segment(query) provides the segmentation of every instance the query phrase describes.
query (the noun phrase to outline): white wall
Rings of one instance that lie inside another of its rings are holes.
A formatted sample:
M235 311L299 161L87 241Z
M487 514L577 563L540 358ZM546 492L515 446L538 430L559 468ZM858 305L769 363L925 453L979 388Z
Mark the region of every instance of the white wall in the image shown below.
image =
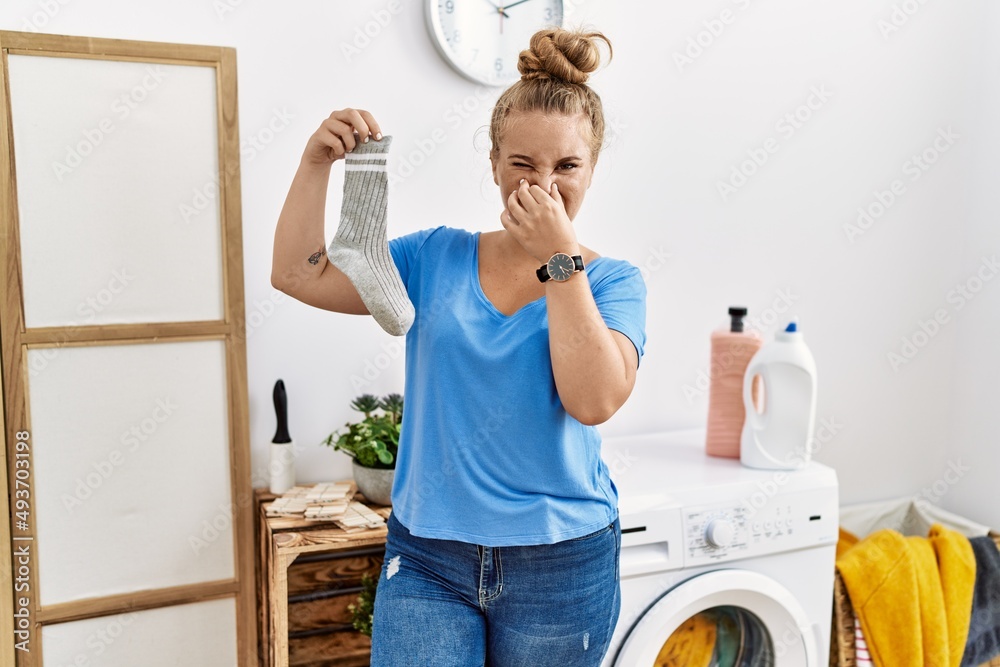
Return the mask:
M952 282L965 284L971 299L964 301L958 321L949 417L948 459L930 483L933 492L947 489L944 503L951 511L977 517L996 529L1000 524L1000 496L997 474L1000 469L999 420L997 406L1000 351L997 340L1000 332L1000 282L991 280L982 283L979 271L988 259L993 265L1000 261L1000 202L996 197L998 177L997 148L1000 144L1000 127L996 124L1000 113L1000 86L996 77L1000 69L1000 43L996 38L1000 24L1000 8L993 2L984 13L979 42L981 49L969 98L975 120L976 136L967 195L966 235L960 263ZM992 271L983 269L982 276L991 275Z
M991 283L959 312L947 292L975 271L981 256L997 251L995 190L998 98L996 30L999 16L987 1L849 0L805 3L788 0L720 0L710 3L628 3L570 0L570 24L586 23L606 32L615 46L615 59L593 79L611 119L613 134L576 228L583 244L649 269L648 345L633 398L603 430L609 435L704 424L708 395L698 388L708 367L710 331L725 324L728 305L746 304L768 334L797 314L820 370L818 417L836 426L816 457L838 468L845 503L916 493L943 478L955 458L974 468L936 498L973 518L1000 526L991 470L1000 468L990 435L997 308L998 288ZM393 236L440 223L480 230L497 229L500 200L488 172L484 129L496 90L479 88L452 72L434 50L424 26L422 3L404 0L404 9L349 62L342 50L389 0L279 3L241 0L128 3L121 0L6 0L0 8L0 29L21 30L28 23L51 33L233 46L238 50L248 342L253 462L263 485L268 443L275 429L270 390L280 376L289 390L292 435L300 445L298 479L309 482L349 475L347 458L314 445L353 415L347 406L367 368L384 365L362 389L378 394L403 390L402 348L371 320L321 312L283 297L268 284L274 225L306 139L331 110L351 105L369 109L396 140L388 167L399 175L410 162L422 162L390 192L390 223ZM724 199L716 186L755 150L778 147L744 184ZM851 238L844 229L898 178L901 193L875 223ZM905 164L949 128L958 138L914 181ZM328 202L327 238L333 237L339 210L342 168L337 166ZM912 358L894 368L888 357L916 335L921 346ZM944 324L925 342L919 325L941 309ZM699 37L706 45L685 64L675 60ZM794 132L781 118L798 111L805 119ZM421 152L434 135L445 140ZM887 33L895 12L899 29Z

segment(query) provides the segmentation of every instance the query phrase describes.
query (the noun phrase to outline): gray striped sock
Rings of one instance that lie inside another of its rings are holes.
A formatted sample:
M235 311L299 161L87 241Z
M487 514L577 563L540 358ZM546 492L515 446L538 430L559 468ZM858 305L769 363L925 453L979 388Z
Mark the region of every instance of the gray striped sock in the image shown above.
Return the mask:
M372 315L384 330L394 336L405 335L414 320L414 309L389 251L387 236L387 190L386 159L391 142L391 136L384 136L381 141L371 140L367 143L358 143L353 151L346 154L344 192L340 222L337 232L328 250L328 257L335 266L348 276Z

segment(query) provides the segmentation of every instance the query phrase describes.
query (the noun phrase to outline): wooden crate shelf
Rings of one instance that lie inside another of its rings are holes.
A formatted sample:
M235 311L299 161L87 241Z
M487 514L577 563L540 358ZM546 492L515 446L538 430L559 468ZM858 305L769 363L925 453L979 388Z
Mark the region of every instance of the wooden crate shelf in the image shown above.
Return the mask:
M377 578L382 568L386 527L349 534L332 523L323 523L294 518L266 516L264 505L277 497L265 489L256 489L258 560L257 582L260 605L258 614L261 667L359 667L369 665L371 639L353 629L348 605L356 601L364 574ZM387 518L390 509L372 505L375 511Z

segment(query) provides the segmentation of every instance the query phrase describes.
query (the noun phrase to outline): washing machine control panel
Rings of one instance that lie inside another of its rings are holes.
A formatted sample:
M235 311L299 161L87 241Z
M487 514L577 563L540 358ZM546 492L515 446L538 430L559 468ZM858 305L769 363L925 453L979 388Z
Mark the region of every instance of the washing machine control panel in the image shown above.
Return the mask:
M709 520L706 525L705 532L705 540L711 547L718 548L727 548L733 543L736 533L736 527L731 519L727 517L720 517Z
M760 506L742 502L687 507L682 510L685 566L737 559L777 552L815 544L820 535L817 531L818 512L814 504L803 498L771 498L769 502ZM832 513L835 522L836 512L833 508Z
M703 558L709 561L733 557L734 553L746 551L749 546L748 524L744 508L736 506L714 506L714 507L687 508L683 514L686 560Z

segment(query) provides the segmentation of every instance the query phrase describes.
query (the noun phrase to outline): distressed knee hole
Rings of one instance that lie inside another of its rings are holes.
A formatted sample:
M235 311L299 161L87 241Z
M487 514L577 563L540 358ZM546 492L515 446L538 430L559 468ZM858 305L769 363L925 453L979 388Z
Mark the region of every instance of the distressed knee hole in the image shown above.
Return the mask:
M386 576L387 580L390 579L398 572L400 563L400 556L394 556L389 562L387 567Z

